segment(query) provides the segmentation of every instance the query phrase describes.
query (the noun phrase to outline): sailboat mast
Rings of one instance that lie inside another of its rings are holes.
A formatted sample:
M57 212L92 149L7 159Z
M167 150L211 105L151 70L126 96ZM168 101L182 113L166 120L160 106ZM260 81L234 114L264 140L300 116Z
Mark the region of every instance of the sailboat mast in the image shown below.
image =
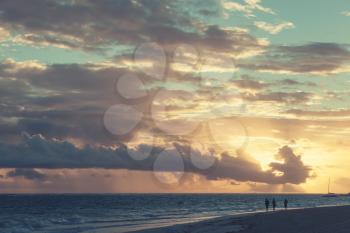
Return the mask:
M328 193L330 193L330 178L329 176L328 189Z

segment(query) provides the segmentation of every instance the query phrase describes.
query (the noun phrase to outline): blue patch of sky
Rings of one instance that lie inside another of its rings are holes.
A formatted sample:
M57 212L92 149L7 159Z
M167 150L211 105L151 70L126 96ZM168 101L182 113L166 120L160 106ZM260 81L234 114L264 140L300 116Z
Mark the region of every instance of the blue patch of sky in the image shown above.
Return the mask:
M346 0L340 0L330 1L326 0L310 1L295 0L291 1L264 0L261 4L265 7L271 8L276 14L270 14L259 11L254 11L255 17L246 17L244 13L236 11L225 11L228 16L227 18L223 17L223 13L214 17L210 17L202 16L202 20L209 24L218 25L226 27L240 27L248 29L254 35L258 37L267 37L272 44L281 44L294 45L315 42L330 42L344 44L350 43L350 16L346 16L341 12L350 11L350 2ZM274 25L286 22L292 22L296 28L283 30L279 33L272 35L254 26L254 21L263 21ZM241 3L243 1L236 1Z
M295 28L273 36L273 42L280 44L293 44L298 43L321 42L348 43L350 42L350 18L341 13L345 11L350 11L350 2L346 0L323 0L311 1L293 0L287 1L263 0L264 5L274 9L278 15L287 21L291 21L295 24Z

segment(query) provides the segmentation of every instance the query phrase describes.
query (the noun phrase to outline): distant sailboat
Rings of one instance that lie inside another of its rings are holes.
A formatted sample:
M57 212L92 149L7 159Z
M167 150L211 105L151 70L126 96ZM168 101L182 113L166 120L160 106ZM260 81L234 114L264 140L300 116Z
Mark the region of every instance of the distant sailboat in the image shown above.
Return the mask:
M323 197L338 197L338 195L334 193L331 193L330 190L330 178L329 176L328 189L328 193L322 196Z

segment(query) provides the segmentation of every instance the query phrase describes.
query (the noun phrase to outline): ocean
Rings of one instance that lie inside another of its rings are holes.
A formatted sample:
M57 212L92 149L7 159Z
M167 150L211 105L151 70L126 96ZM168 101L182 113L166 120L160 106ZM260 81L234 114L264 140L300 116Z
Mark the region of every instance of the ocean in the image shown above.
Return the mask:
M52 233L119 233L142 229L195 221L219 216L260 211L264 211L264 198L276 197L278 208L282 208L284 198L289 199L289 208L300 208L350 204L350 197L324 198L319 195L283 195L261 194L56 194L1 194L0 199L0 233L25 233L29 232Z

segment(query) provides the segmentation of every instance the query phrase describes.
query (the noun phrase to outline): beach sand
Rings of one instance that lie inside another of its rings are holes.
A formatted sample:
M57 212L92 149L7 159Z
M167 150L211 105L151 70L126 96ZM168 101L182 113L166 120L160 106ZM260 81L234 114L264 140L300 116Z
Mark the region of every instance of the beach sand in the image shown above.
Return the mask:
M337 207L323 207L303 209L283 210L265 213L258 213L239 215L221 217L199 222L186 224L176 225L168 227L138 231L134 232L141 233L233 233L237 232L244 233L350 233L350 206L341 206Z

